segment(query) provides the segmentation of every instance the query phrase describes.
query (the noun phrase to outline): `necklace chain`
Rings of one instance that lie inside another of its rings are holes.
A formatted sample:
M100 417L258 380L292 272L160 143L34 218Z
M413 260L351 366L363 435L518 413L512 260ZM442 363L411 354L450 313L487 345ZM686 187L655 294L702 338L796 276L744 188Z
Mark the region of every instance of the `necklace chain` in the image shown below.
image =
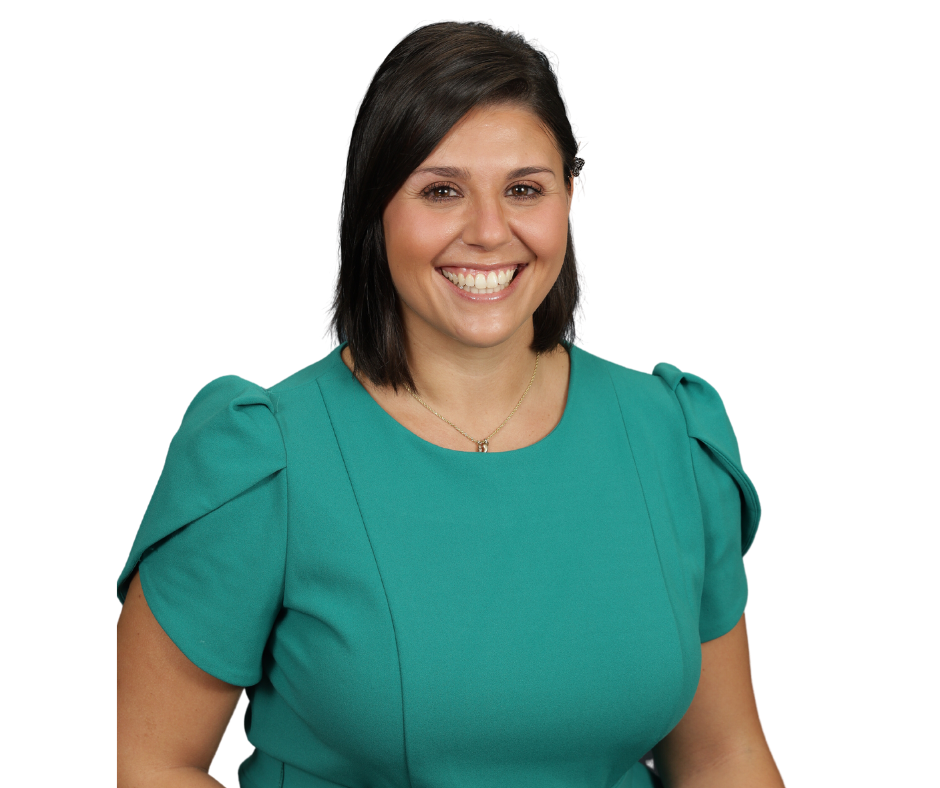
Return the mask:
M458 427L452 422L434 410L415 393L413 389L407 388L412 397L429 411L454 429L469 440L477 444L479 452L488 452L488 440L496 435L508 422L516 412L521 405L532 385L536 376L540 354L538 351L536 355L535 366L532 375L526 388L519 400L511 412L501 424L491 433L485 438L478 440L472 437Z

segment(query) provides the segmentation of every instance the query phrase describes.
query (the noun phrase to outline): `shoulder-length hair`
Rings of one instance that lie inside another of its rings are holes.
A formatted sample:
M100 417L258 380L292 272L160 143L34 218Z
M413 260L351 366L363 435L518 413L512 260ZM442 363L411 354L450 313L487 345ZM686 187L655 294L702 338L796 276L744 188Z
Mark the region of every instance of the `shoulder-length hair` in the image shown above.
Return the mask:
M553 137L562 158L566 184L570 186L578 148L552 66L545 54L532 47L520 34L498 30L488 24L446 22L424 26L410 33L391 51L374 76L359 109L349 145L340 226L340 267L332 308L331 329L340 342L348 341L356 370L378 386L415 388L406 357L404 329L387 259L382 213L393 196L459 120L476 107L506 103L519 104L535 114ZM573 343L580 289L574 248L569 221L566 253L558 279L534 314L533 351L551 351L560 342Z

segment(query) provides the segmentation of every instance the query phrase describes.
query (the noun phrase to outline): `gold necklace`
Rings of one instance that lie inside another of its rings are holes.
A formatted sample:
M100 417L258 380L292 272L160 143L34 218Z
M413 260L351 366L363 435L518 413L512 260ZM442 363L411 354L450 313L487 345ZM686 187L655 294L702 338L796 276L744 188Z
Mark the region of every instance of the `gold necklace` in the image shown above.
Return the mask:
M506 422L510 420L518 409L529 390L532 386L532 381L535 380L535 373L539 371L539 356L543 354L539 351L535 356L535 369L532 374L532 378L523 395L518 404L506 418L506 420L481 441L475 440L468 435L454 424L448 421L439 413L430 409L411 389L408 389L408 393L441 420L446 422L458 432L466 438L473 441L477 446L477 451L485 452L491 438L502 429Z

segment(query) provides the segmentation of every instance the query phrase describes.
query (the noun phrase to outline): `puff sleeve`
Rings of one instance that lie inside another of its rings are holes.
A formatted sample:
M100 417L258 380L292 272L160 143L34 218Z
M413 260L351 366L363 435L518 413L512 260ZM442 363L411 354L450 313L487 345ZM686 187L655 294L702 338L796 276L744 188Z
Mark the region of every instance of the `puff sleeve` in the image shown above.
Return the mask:
M744 612L748 592L743 557L753 542L761 514L759 498L753 484L743 471L736 437L718 392L704 380L668 364L660 364L653 370L674 392L685 418L704 529L705 563L699 622L700 640L704 642L717 638L731 630Z
M235 685L250 686L260 681L262 653L283 600L287 530L285 449L272 403L264 388L230 375L211 382L196 395L170 445L165 465L118 583L118 596L123 604L133 572L138 566L145 599L161 627L194 664L220 679Z

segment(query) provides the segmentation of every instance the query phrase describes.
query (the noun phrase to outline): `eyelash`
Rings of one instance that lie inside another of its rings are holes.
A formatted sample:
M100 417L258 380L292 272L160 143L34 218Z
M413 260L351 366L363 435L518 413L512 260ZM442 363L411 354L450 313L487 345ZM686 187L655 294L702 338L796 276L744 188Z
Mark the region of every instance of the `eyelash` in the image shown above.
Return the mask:
M426 187L421 193L422 197L433 202L446 202L455 198L452 196L441 196L433 194L436 190L449 189L456 192L456 188L450 184L446 183L435 183ZM511 185L510 190L521 187L532 190L533 194L521 195L509 195L514 199L524 201L535 199L543 195L543 190L535 184L529 183L520 183Z

